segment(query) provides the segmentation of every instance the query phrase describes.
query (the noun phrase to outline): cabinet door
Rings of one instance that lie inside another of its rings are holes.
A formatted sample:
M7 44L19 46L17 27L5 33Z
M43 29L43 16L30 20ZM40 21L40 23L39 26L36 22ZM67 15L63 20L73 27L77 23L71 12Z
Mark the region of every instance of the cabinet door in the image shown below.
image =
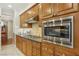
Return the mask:
M77 55L73 52L75 51L70 51L66 49L64 48L66 47L59 46L55 46L55 56L74 56ZM71 48L70 50L72 50Z
M24 13L20 15L20 26L21 28L25 28L25 24L24 26L26 18L25 17L25 13Z
M40 54L40 43L38 42L33 41L32 44L32 55L35 56L40 56L41 52Z
M19 37L19 48L22 53L23 51L23 38L21 37Z
M27 54L27 40L25 38L23 41L23 52L26 56Z
M42 56L53 56L54 54L54 47L51 43L45 42L43 42L42 45L42 53L41 51Z
M32 55L35 56L36 56L36 52L37 54L36 49L36 42L33 41L32 44Z
M21 50L21 38L18 36L16 36L16 45L19 50Z
M60 15L69 13L73 12L78 11L78 4L72 3L57 3L56 5L55 3L55 8L56 6L55 10L56 8L55 13L56 15Z
M39 5L37 4L33 7L32 8L32 14L31 12L32 16L37 16L39 13Z
M40 6L39 9L39 14L41 19L46 18L52 17L52 7L51 3L42 3L38 6Z
M48 56L48 52L47 54L48 51L48 48L46 47L48 47L46 43L43 42L42 44L41 55L44 56Z
M63 56L64 55L63 50L63 48L61 46L55 45L55 56Z
M27 44L26 42L27 47L27 51L25 52L27 52L26 55L28 56L32 56L32 41L31 40L27 40Z
M16 36L16 47L19 48L19 38L20 37Z
M49 56L53 56L54 54L54 46L52 44L48 43L48 54Z

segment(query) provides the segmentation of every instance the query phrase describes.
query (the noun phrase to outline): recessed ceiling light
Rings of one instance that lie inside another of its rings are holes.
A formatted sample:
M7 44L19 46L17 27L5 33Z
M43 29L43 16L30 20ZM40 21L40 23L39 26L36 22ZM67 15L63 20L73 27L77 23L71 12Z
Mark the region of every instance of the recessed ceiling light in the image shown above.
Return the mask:
M9 8L12 8L12 5L8 5Z

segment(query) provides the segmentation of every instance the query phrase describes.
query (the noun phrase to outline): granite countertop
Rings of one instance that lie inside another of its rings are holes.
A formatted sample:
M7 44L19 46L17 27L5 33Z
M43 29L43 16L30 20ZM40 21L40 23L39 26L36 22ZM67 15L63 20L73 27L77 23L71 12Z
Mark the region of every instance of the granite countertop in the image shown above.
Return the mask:
M15 34L17 35L27 39L32 40L39 42L42 42L42 37L37 36L33 35L23 35Z

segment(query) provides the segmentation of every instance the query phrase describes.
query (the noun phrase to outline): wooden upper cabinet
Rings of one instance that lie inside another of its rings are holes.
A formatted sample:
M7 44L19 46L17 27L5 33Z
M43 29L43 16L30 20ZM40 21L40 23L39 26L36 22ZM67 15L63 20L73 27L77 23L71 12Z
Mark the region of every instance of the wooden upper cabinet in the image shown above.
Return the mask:
M25 15L24 13L20 15L20 26L21 28L24 27L23 23L24 25Z
M33 17L38 15L39 11L38 13L39 9L38 8L39 6L37 4L32 7L27 11L28 17L29 18Z
M40 13L37 11L39 11L38 7L39 7L37 4L35 5L29 9L25 11L25 12L20 15L20 27L23 28L32 28L32 24L28 24L26 25L25 21L32 17L36 16Z
M20 15L20 27L23 28L31 28L32 26L32 24L25 23L27 22L25 21L29 19L29 17L32 17L26 12L24 12L24 13Z
M50 3L43 3L39 4L39 15L41 19L45 18L52 17L52 4Z
M37 5L33 7L32 10L32 14L33 16L37 16L39 13L39 6Z
M54 12L54 16L57 15L61 15L73 12L78 11L78 4L72 3L55 3L57 4L53 4L55 5L51 7L55 9Z

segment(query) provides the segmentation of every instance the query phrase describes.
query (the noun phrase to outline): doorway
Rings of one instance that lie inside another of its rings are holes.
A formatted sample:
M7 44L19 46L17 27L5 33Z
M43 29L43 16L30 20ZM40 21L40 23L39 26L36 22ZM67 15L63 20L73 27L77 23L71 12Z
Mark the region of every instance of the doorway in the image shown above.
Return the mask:
M3 21L4 23L4 24L1 28L1 44L2 46L7 45L13 44L14 43L13 32L13 21L9 21L7 22Z
M7 45L7 26L5 25L4 24L1 28L1 43L2 47L3 45Z

